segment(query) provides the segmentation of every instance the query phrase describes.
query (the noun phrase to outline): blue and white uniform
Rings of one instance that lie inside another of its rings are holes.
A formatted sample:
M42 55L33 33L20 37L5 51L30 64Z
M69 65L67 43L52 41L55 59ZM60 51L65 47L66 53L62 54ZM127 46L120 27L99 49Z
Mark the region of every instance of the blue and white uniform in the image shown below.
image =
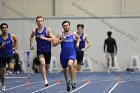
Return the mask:
M67 36L65 35L63 31L62 33L62 38L64 39L61 43L61 50L60 59L62 67L65 68L68 66L68 62L70 59L75 60L76 60L76 55L74 47L74 34L72 33L71 32L69 36ZM64 38L65 37L67 38Z
M4 48L1 48L0 51L0 67L2 68L6 66L6 62L8 65L11 61L12 58L13 60L13 54L14 56L13 51L13 45L11 37L11 35L12 34L8 33L8 38L7 39L3 39L1 34L0 37L0 43L1 41L4 45Z

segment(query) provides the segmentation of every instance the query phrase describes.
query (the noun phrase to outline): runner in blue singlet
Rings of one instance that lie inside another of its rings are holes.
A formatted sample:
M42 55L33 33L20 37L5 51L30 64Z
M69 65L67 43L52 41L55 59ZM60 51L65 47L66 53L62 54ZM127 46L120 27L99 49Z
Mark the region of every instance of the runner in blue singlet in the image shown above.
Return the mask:
M64 73L65 78L67 86L67 91L70 91L70 82L68 78L68 67L69 69L69 70L71 78L71 82L72 88L75 88L75 83L76 85L75 81L76 75L75 71L75 67L73 67L77 64L75 63L76 57L76 55L74 47L75 46L74 43L74 38L76 38L78 40L76 44L76 47L79 47L80 38L78 34L77 36L77 33L74 32L74 33L70 31L70 22L68 21L63 21L62 25L64 30L61 34L60 32L56 38L55 43L54 41L53 46L56 46L61 43L61 48L60 59L62 67L63 67Z
M34 36L36 37L37 47L37 56L41 66L42 75L43 77L45 87L46 86L48 86L48 81L46 77L46 70L48 70L50 64L51 56L51 41L52 43L55 37L53 34L51 29L47 27L44 27L44 18L41 16L37 16L36 21L38 28L34 29L31 34L30 39L30 49L33 50L34 48L32 44L33 40L34 40Z
M13 51L14 49L15 53L17 53L18 43L18 41L15 35L13 34L8 33L8 24L4 23L3 22L0 26L0 28L2 32L2 34L0 36L0 77L2 84L2 91L5 91L5 72L6 74L5 69L7 63L8 66L8 70L11 70L11 72L14 68L14 62Z
M80 43L78 48L77 49L75 45L75 49L76 53L77 65L77 71L80 71L83 64L84 51L88 48L90 47L90 41L87 34L83 32L84 30L84 25L82 24L78 24L77 27L77 33L80 37ZM78 40L75 40L75 44L77 41Z

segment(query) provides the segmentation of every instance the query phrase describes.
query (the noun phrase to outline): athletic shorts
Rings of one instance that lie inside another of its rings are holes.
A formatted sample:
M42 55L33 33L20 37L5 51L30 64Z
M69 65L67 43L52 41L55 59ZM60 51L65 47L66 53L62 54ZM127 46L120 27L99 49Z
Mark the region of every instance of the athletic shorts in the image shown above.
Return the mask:
M68 66L68 61L71 60L75 61L76 59L76 54L74 53L70 55L62 54L60 54L60 59L61 65L63 68L67 68Z
M14 57L0 57L0 68L5 68L6 66L6 64L13 63L13 65L15 60Z
M83 65L83 62L84 52L76 52L76 54L77 64L82 65Z
M41 58L45 58L45 60L46 64L50 64L51 58L51 52L43 52L37 51L37 56L38 60Z
M106 56L108 59L113 58L114 58L115 54L116 53L111 53L107 52L106 55Z

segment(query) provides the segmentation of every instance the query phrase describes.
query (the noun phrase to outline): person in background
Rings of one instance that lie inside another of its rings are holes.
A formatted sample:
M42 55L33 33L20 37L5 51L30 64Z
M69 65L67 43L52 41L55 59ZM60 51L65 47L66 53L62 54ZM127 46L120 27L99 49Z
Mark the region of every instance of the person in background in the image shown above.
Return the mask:
M111 70L111 66L114 67L114 57L117 53L117 46L116 41L113 37L112 39L112 32L110 31L107 32L108 37L109 38L105 39L104 44L104 51L106 54L107 61L107 65L109 69L110 70Z

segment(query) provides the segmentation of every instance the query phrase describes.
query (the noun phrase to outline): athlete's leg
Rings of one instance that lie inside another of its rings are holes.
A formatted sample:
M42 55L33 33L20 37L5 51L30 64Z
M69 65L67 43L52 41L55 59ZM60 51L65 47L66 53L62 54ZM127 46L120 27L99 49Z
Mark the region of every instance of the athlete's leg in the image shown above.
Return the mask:
M66 83L67 91L70 91L70 82L68 78L68 74L69 72L67 67L62 69L64 70L63 71Z
M44 82L45 86L48 86L48 83L46 75L46 68L45 55L44 53L37 51L37 53L38 59L40 63L40 67L41 69L42 75Z
M109 57L109 53L106 53L107 65L108 69L110 66L109 61L110 61Z
M77 63L77 71L80 71L82 67L83 63L84 52L78 52L76 53Z
M107 59L107 67L109 68L110 63L109 65L109 63L110 59L108 57Z
M13 64L12 62L8 64L8 70L13 71L14 69L14 62Z
M75 87L76 84L76 69L74 67L74 62L71 58L68 62L69 71L71 78L71 83L73 90L76 86Z
M111 54L111 55L112 67L114 67L114 54Z
M50 64L46 64L46 71L48 71L50 66Z
M6 74L5 68L0 68L0 77L2 85L3 86L5 86L5 72Z
M75 60L73 64L74 68L73 67L74 71L74 80L76 80L77 67L78 63L77 65L77 60Z
M69 83L68 76L68 68L63 68L63 71L66 83Z
M82 67L82 65L77 64L77 69L76 67L77 71L80 71Z
M74 73L74 64L73 66L74 62L71 58L68 62L69 72L70 72L71 80L75 80Z
M45 59L42 54L42 57L41 54L39 59L41 70L43 78L44 82L45 81L44 85L45 83L45 86L48 86L48 82L46 76L46 67Z
M45 52L45 59L46 67L46 71L48 71L50 66L51 56L51 52L47 52L46 54Z

